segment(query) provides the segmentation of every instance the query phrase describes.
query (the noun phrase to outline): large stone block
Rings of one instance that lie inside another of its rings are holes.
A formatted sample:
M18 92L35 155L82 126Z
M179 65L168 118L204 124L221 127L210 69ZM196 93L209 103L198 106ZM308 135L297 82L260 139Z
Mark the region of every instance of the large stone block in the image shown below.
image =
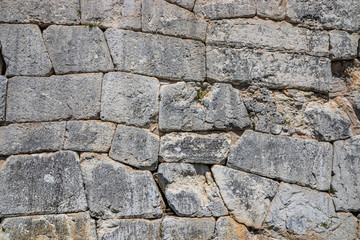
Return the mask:
M121 15L120 28L127 29L141 30L141 9L142 1L140 0L124 0L121 11Z
M192 11L193 8L196 0L165 0L168 2L172 3L189 10Z
M247 229L244 225L238 223L233 219L232 218L227 216L228 217L220 217L216 222L216 228L214 238L214 240L247 240L250 235Z
M256 0L257 11L257 15L261 17L268 18L276 20L282 20L285 18L286 14L286 4L287 2L283 0Z
M197 0L194 7L194 11L197 16L201 18L218 19L230 18L243 17L253 17L256 13L256 5L255 0Z
M360 88L359 90L355 90L350 93L349 95L349 99L352 105L356 115L359 120L360 120Z
M330 48L331 58L336 60L340 59L341 60L352 59L356 58L358 54L358 50L359 40L360 36L356 33L351 34L344 31L334 30L329 32L330 38Z
M60 74L86 72L106 72L112 70L113 66L109 51L102 31L98 27L76 26L62 26L52 25L45 30L43 34L48 51L56 73Z
M47 121L65 119L86 119L98 117L100 110L100 100L101 94L102 74L80 74L78 75L52 76L47 78L16 77L9 79L7 95L7 107L6 120L10 122Z
M0 122L6 121L5 120L6 104L7 88L7 84L8 80L4 76L0 76Z
M125 0L80 0L81 6L81 23L86 24L94 24L99 25L103 27L113 27L118 28L121 20L121 15L122 5Z
M121 71L130 71L136 73L168 79L179 80L187 80L202 81L205 76L205 48L204 44L198 41L188 40L172 37L115 29L106 29L105 34L115 66L115 69Z
M34 25L16 24L0 24L0 45L2 45L2 53L6 66L6 76L24 75L31 76L44 76L49 75L52 69L52 65L45 47L41 32L38 26Z
M10 156L3 164L0 171L0 217L24 215L63 213L85 211L87 207L79 163L79 158L76 153L68 151L54 153Z
M162 86L160 90L160 97L159 128L163 131L171 131L175 130L188 131L219 129L232 129L230 128L243 129L248 127L251 123L241 97L240 92L229 84L224 84L218 83L211 85L201 85L194 83L179 82L179 83Z

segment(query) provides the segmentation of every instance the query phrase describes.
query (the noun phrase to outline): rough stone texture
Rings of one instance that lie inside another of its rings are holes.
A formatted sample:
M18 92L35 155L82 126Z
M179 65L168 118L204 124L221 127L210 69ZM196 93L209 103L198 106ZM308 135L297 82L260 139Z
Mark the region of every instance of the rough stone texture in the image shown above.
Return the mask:
M7 88L7 83L8 81L6 77L2 76L0 76L0 122L5 121L6 104Z
M206 21L202 20L198 20L193 13L187 10L170 3L169 3L164 0L143 0L142 5L142 30L145 32L149 32L188 38L204 41L206 36L206 31L207 25Z
M118 126L116 131L109 155L113 159L141 169L155 170L157 166L159 147L159 136L156 135L146 130L141 129L133 127L122 126Z
M196 41L152 34L115 29L106 29L105 34L115 66L115 69L121 71L129 71L146 75L154 76L162 78L178 80L187 80L202 81L205 76L205 48L203 43Z
M100 102L102 78L102 74L80 74L78 75L52 76L48 78L24 77L16 77L9 79L7 95L7 110L6 120L10 122L43 121L48 121L64 119L87 119L97 117L100 111Z
M6 76L22 75L33 76L44 76L49 75L52 69L52 65L45 47L41 32L38 26L34 25L16 24L0 24L0 45L2 45L2 53L6 66ZM3 14L3 9L1 11Z
M232 19L228 20L213 21L210 23L207 38L207 42L211 44L224 45L241 48L242 47L267 49L273 51L282 51L300 53L304 53L316 56L329 56L329 36L327 32L323 31L314 31L303 28L296 27L286 22L280 22L280 23L268 20L254 19Z
M248 49L240 49L220 48L209 46L207 49L207 77L213 80L223 82L231 82L237 84L256 84L273 88L296 88L304 90L312 90L322 92L329 92L331 87L330 82L332 77L331 72L331 63L329 59L316 57L293 54L279 53Z
M166 0L167 2L175 4L179 6L187 9L191 11L192 11L193 8L196 0Z
M220 217L216 222L216 227L214 240L246 240L249 235L249 233L247 229L244 225L238 223L233 219L230 217Z
M211 175L209 167L205 165L197 165L182 163L179 164L175 163L164 163L159 165L158 172L158 177L160 186L165 194L165 196L169 205L175 212L179 216L204 217L214 216L216 217L224 215L228 213L221 198L218 187L216 185Z
M109 73L104 76L102 91L101 119L107 121L111 121L119 123L123 123L129 125L134 125L139 127L148 126L156 120L158 114L159 102L159 90L160 86L159 81L155 78L148 77L126 73L115 72Z
M127 29L141 30L141 7L142 1L140 0L124 0L123 7L122 5L121 15L120 28Z
M6 218L0 226L0 240L9 240L13 239L20 240L38 240L53 239L92 240L97 240L95 222L86 211L85 213L77 213L71 214L32 216L26 217Z
M33 123L15 124L11 124L7 126L0 127L0 155L7 155L23 153L33 153L43 151L54 151L61 150L63 146L65 128L66 122L50 122L48 123Z
M360 36L356 33L350 34L344 31L334 30L329 32L330 38L330 48L331 58L336 60L341 59L353 59L357 57L359 40Z
M185 218L169 217L165 217L162 222L162 232L164 240L186 240L190 239L203 240L208 240L211 238L215 228L215 220L212 218L203 218L199 219L193 218Z
M22 215L77 212L86 210L87 206L83 185L79 163L79 158L76 153L68 151L54 153L10 156L1 168L0 175L0 217Z
M182 162L193 163L212 164L216 164L223 163L227 157L228 152L230 147L230 137L225 134L210 134L182 133L172 133L164 135L161 139L159 156L166 162Z
M79 23L80 18L78 12L80 9L79 0L59 0L55 1L49 0L25 0L27 1L19 0L2 0L0 3L1 14L0 15L0 22L17 23L27 23L50 24L75 24Z
M359 120L360 120L360 90L358 91L354 91L349 94L349 98L350 100L354 110Z
M114 161L104 155L89 153L85 153L81 155L81 166L84 179L87 197L91 215L102 219L117 218L157 218L162 216L164 205L160 193L150 172L146 171L136 171L120 163Z
M202 130L235 128L240 129L246 128L251 124L245 107L242 101L239 91L228 84L201 85L194 83L190 83L178 82L180 83L162 86L160 90L161 101L160 102L159 125L160 130L164 131L179 130L191 131Z
M330 188L333 152L332 144L327 143L320 143L315 140L293 138L286 136L276 136L268 134L264 134L251 131L246 131L241 137L239 141L231 148L228 159L227 166L248 172L254 173L271 178L279 179L288 182L312 187L321 190L327 190Z
M98 121L69 121L66 125L65 139L64 144L64 149L79 151L106 152L109 151L116 127L115 124Z
M197 0L195 4L194 11L197 16L201 18L218 19L230 18L241 17L253 17L256 13L256 7L255 0Z
M56 74L60 74L84 72L104 72L112 70L113 66L109 51L102 31L98 27L76 26L58 26L52 25L45 30L43 34L46 45Z
M80 0L81 4L81 23L86 24L97 24L103 27L118 27L121 20L121 15L122 5L125 0Z
M212 168L212 172L216 183L219 187L222 198L223 197L225 204L229 210L231 215L239 222L251 227L260 228L266 216L266 214L270 205L270 201L276 193L278 187L278 183L274 181L251 174L235 170L222 166L214 165Z
M276 20L282 20L285 18L286 14L286 3L288 3L284 0L256 0L257 11L257 15L263 17L264 17Z
M360 178L360 136L355 136L348 140L344 141L338 141L334 143L334 158L333 169L334 175L332 179L332 188L335 190L334 203L337 211L360 211L360 184L359 186Z

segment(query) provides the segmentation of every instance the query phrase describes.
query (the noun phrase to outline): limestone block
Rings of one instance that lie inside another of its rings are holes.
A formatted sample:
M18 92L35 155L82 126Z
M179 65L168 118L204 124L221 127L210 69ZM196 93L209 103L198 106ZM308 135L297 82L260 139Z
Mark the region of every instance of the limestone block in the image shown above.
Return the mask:
M175 4L179 6L189 10L191 11L193 8L196 0L165 0L171 3Z
M141 30L141 9L142 1L140 0L124 0L121 11L121 15L120 28L127 29Z
M86 24L94 24L99 25L103 27L118 27L120 23L121 19L121 15L122 5L125 0L80 0L81 4L81 23Z
M354 110L356 115L357 115L357 116L360 121L360 91L353 91L349 94L349 98Z
M2 76L0 76L0 122L5 121L5 115L6 105L7 87L7 83L8 81L6 77Z
M253 17L256 13L256 5L255 0L197 0L194 7L194 11L197 16L201 18L216 19L232 18L241 17Z
M214 240L247 240L250 235L247 229L244 225L238 223L233 219L230 217L220 217L216 222L216 227Z
M268 18L276 20L284 20L284 19L286 15L286 0L256 0L257 11L257 15L259 16Z
M330 38L330 48L331 58L334 59L338 60L339 59L344 60L349 59L353 59L357 57L359 40L360 36L356 33L350 34L348 32L336 30L334 30L329 32Z

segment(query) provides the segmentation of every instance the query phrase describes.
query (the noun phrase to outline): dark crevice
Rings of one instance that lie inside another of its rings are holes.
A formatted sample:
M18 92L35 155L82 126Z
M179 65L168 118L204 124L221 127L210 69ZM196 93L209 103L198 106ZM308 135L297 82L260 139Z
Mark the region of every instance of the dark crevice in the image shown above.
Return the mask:
M0 75L5 75L6 69L6 64L2 55L2 48L0 44Z

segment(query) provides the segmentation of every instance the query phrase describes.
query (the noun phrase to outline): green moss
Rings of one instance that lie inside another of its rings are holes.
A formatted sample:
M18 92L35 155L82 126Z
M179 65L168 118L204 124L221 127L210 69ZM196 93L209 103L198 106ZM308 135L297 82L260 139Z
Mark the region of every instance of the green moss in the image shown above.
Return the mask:
M200 102L207 94L208 93L210 92L211 88L212 87L207 87L204 89L205 88L196 89L197 94L196 99L196 100L199 104Z

